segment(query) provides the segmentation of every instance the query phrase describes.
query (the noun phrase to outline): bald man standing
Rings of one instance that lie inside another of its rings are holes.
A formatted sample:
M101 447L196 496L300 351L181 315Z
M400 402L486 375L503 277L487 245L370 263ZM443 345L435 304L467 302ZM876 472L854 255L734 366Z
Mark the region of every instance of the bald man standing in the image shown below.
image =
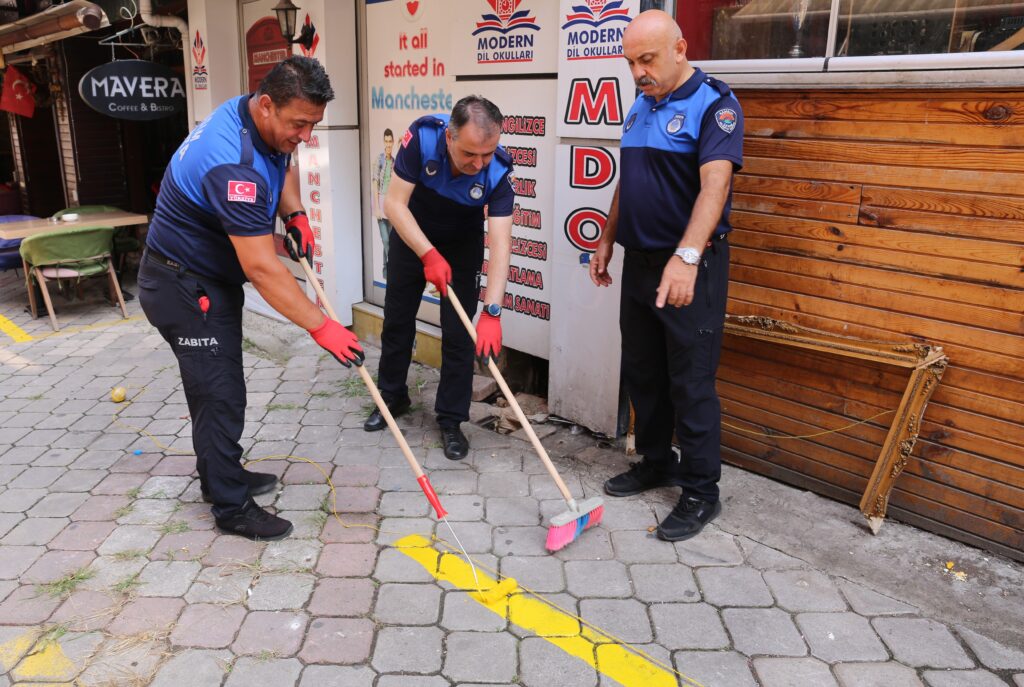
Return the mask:
M623 52L640 93L624 124L621 148L621 174L601 239L590 264L590 277L598 287L612 284L608 267L616 241L625 248L620 313L624 382L636 415L636 446L643 459L603 485L611 496L630 496L656 487L676 485L684 488L678 504L657 529L658 537L674 542L692 537L721 512L718 484L721 473L720 444L720 404L714 384L724 325L728 281L731 186L733 172L742 166L743 114L728 86L689 65L686 56L687 43L673 18L661 10L650 10L633 19L623 35ZM674 429L682 454L677 461L670 445Z

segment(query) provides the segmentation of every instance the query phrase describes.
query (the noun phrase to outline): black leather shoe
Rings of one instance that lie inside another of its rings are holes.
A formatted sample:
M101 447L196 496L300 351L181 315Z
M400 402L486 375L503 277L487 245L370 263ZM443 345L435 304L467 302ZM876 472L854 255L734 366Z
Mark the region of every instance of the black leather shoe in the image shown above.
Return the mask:
M469 443L467 438L458 426L440 427L441 439L445 456L450 460L459 460L463 459L468 455Z
M657 528L657 536L661 539L668 541L680 541L688 539L697 535L705 525L719 515L722 509L721 502L710 503L696 498L683 496L673 510Z
M636 462L631 462L629 470L607 480L604 484L604 490L609 495L619 497L629 496L641 493L650 489L667 486L673 486L675 482L668 470L667 465L659 464L645 458Z
M379 431L385 428L387 425L386 421L379 409L375 408L363 425L364 431L371 432ZM411 401L408 397L391 403L386 404L389 410L394 418L401 416L409 410L411 406Z
M275 489L278 483L278 479L276 475L249 471L244 471L244 477L249 487L250 496L255 496L270 492ZM204 502L211 503L214 502L208 491L202 489L202 498Z
M235 515L214 520L221 531L255 540L276 540L284 538L290 534L293 528L291 522L267 512L250 499L242 510Z

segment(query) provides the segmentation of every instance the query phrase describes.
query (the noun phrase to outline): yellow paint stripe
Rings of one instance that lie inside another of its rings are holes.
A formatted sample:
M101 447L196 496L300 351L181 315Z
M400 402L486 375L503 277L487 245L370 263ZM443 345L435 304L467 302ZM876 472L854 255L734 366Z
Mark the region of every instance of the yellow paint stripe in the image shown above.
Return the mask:
M16 663L33 645L39 632L31 631L0 644L0 674L6 673L12 669Z
M33 337L19 327L10 320L2 315L0 315L0 330L12 339L16 343L32 341Z
M473 594L468 596L498 616L508 617L510 622L541 637L626 687L677 687L679 680L676 674L657 665L608 636L591 628L583 627L578 619L534 597L520 593L488 603ZM447 582L460 589L472 592L478 590L471 566L458 556L437 551L425 537L410 534L396 542L395 547L420 564L437 580ZM487 590L497 584L495 579L479 571L480 589ZM683 683L687 685L699 684L682 676Z
M66 655L58 642L54 641L47 641L34 652L27 656L11 673L14 678L24 681L36 682L42 680L69 680L79 671Z

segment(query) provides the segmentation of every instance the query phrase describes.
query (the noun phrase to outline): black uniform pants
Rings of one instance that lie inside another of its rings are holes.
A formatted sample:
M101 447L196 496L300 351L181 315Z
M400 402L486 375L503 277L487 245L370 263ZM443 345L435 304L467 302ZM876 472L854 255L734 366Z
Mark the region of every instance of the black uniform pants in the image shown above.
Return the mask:
M249 493L240 462L242 449L238 442L243 431L246 395L242 358L242 309L244 297L241 285L226 284L171 268L149 254L148 248L139 269L138 283L140 303L147 318L170 345L178 361L192 424L192 435L202 489L209 493L214 503L212 511L216 518L227 517L237 512L248 501ZM203 294L209 298L210 306L205 318L200 308L199 299Z
M385 298L378 385L383 399L389 404L408 397L407 377L415 338L416 317L426 282L421 261L393 229L390 234L388 256L388 281ZM475 345L448 299L442 298L440 305L442 359L441 374L435 405L438 424L444 427L451 427L468 420L471 399ZM473 319L477 310L480 274L483 258L483 234L479 233L446 242L431 241L452 268L454 290L469 317Z
M624 257L620 313L624 382L635 412L636 448L646 459L662 465L675 477L684 494L715 503L719 496L718 483L721 473L720 441L721 431L720 405L715 385L715 377L721 349L728 284L729 249L727 239L716 235L701 257L692 304L679 308L667 305L660 309L655 306L656 294L664 267L673 251L648 252L627 250ZM676 467L671 449L673 429L681 449L681 464Z

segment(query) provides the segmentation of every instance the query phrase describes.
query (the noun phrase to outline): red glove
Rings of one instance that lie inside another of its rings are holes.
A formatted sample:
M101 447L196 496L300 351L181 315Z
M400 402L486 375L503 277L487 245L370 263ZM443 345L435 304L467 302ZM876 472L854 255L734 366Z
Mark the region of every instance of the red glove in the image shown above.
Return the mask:
M443 298L447 296L447 285L452 281L452 271L449 264L437 250L436 248L432 248L421 257L424 267L424 273L426 280L434 285Z
M325 317L324 322L318 327L309 331L310 335L318 344L329 352L341 363L347 367L352 363L361 366L365 357L357 337L350 331L329 317Z
M500 317L494 317L485 312L480 315L476 329L477 336L476 343L476 354L480 359L485 365L489 357L496 358L501 350L502 335Z
M290 257L295 261L299 263L302 256L312 265L315 245L314 235L305 212L301 212L291 217L285 224L286 234L290 240L284 241ZM296 245L299 250L296 252Z

